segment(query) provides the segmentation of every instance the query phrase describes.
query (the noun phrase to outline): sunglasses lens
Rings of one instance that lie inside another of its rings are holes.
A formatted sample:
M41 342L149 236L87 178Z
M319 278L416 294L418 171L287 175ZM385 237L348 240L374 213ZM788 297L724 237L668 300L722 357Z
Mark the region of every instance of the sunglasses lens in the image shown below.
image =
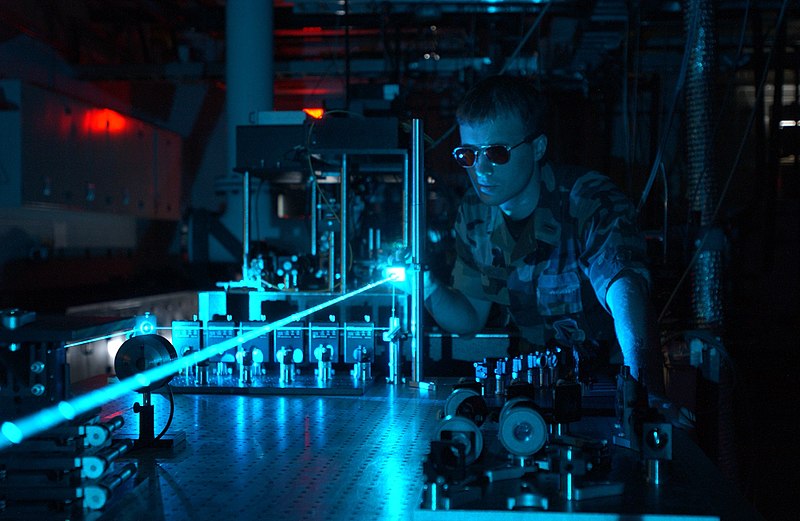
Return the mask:
M483 152L488 160L495 165L502 165L507 163L510 159L510 151L508 147L501 145L492 145L480 150L470 147L456 147L453 151L453 156L460 166L467 168L475 165L479 153Z
M486 148L484 152L486 156L492 163L496 165L500 165L504 164L508 162L510 158L510 154L509 150L505 146L499 145L494 145Z
M453 155L458 164L463 167L470 167L474 165L476 157L476 152L472 149L465 147L458 147L453 150Z

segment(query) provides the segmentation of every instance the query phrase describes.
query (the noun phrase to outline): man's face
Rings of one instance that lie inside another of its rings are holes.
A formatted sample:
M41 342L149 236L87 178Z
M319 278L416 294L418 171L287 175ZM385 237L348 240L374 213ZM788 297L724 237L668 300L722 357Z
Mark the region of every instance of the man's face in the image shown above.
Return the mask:
M532 183L532 179L537 163L533 143L523 143L510 151L510 160L504 164L493 164L483 152L478 153L474 165L465 169L469 176L473 186L481 201L490 206L513 207L516 202L524 198ZM489 145L504 145L512 147L525 139L527 133L519 117L512 115L505 115L486 122L460 125L461 144L477 147L483 147Z

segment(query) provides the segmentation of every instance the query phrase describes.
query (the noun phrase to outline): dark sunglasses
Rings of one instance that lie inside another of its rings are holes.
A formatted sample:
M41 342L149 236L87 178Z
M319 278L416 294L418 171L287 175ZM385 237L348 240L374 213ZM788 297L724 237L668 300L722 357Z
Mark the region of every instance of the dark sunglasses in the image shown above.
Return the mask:
M495 165L502 165L507 163L510 159L510 154L512 150L524 144L532 142L538 135L534 133L528 135L520 142L512 146L502 145L497 144L481 146L460 146L453 149L452 154L458 164L462 167L466 168L473 167L477 161L480 154L483 153L490 162Z

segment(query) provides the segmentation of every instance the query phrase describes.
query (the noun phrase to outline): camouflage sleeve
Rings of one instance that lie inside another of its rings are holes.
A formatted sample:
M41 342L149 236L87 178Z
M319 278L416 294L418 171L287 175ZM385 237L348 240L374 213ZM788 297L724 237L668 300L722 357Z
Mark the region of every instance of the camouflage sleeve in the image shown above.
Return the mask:
M637 227L634 208L630 202L610 179L596 172L590 172L577 179L570 193L570 215L577 220L577 235L580 251L579 262L584 272L590 281L600 303L607 311L606 294L609 286L623 271L640 275L649 283L650 279L646 263L646 247L644 239Z

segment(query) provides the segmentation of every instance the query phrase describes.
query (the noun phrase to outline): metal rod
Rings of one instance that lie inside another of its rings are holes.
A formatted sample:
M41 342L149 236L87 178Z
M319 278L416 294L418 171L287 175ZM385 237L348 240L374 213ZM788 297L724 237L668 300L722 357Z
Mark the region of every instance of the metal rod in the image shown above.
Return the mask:
M662 254L662 261L665 266L668 259L668 245L669 223L669 186L666 171L662 162L661 167L663 182L663 221Z
M330 293L333 293L335 288L335 249L336 251L335 242L335 233L331 230L328 234L329 251L328 266L328 289Z
M412 119L412 157L411 196L411 245L412 263L415 268L413 272L411 299L411 325L412 381L419 382L423 376L423 358L422 354L423 336L423 270L424 266L423 257L423 241L425 225L424 216L425 197L424 192L425 181L424 164L424 148L422 121L418 119Z
M242 280L246 282L248 278L249 236L249 223L250 217L249 213L250 187L250 182L249 171L245 170L243 174L243 213L242 224L243 228L242 239Z
M341 223L340 242L340 292L344 294L347 290L348 243L347 222L348 218L347 209L347 180L348 158L346 152L342 157L341 183L340 206L341 207L340 214Z
M403 248L409 248L409 231L410 227L409 222L409 202L410 198L409 195L410 191L409 172L409 158L407 153L402 160L404 160L402 194L402 206L403 214L402 212L403 226Z
M390 281L392 277L387 277L346 294L341 295L329 300L271 323L248 331L219 343L205 348L122 380L118 382L59 403L17 420L3 422L0 428L0 451L25 439L50 429L65 421L75 419L83 414L154 382L178 374L181 370L205 361L226 351L305 317Z
M316 256L317 252L317 183L314 172L312 170L311 175L311 210L310 251L312 256Z

